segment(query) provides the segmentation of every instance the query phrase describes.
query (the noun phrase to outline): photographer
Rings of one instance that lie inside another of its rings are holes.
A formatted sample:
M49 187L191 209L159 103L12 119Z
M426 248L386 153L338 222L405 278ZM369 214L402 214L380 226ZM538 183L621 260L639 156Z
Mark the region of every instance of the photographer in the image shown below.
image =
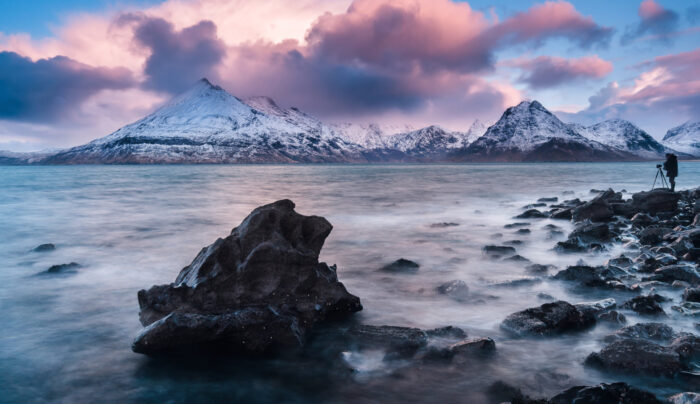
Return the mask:
M667 172L667 176L671 185L671 191L675 191L675 179L678 175L678 167L677 156L671 153L666 153L666 160L663 165L663 169Z

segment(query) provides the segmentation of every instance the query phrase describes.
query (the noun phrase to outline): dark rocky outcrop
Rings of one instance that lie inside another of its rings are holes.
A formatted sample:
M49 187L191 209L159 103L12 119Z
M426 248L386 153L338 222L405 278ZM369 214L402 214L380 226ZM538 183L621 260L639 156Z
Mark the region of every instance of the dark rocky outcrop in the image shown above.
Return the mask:
M136 339L132 347L135 352L149 354L181 349L219 347L249 353L259 353L277 349L300 347L312 326L333 318L345 317L362 309L359 298L349 293L338 279L335 268L318 261L318 255L333 226L322 217L300 215L294 211L294 202L282 200L256 209L229 235L204 248L191 263L181 271L174 283L139 291L140 321L146 327Z
M402 258L401 258L379 269L382 271L394 273L417 273L419 269L420 265L418 263Z
M517 219L538 218L546 218L547 216L546 214L537 209L529 209L524 212L514 217Z
M599 385L590 387L584 386L578 386L570 388L563 392L553 397L549 400L549 404L569 404L573 403L582 404L606 403L627 404L661 404L661 401L656 398L653 394L628 385L628 384L620 382L608 384L604 383Z
M554 275L553 278L559 280L572 281L576 282L581 286L602 288L609 289L617 289L626 290L629 288L618 278L627 273L623 270L616 267L605 267L601 266L593 267L585 265L577 265L568 267Z
M637 296L625 302L621 307L632 310L640 314L647 315L661 315L665 314L664 309L657 303L665 301L666 299L657 294L652 295Z
M686 288L684 291L683 296L683 300L687 302L700 302L700 287L697 287L693 288Z
M614 214L614 212L610 202L614 201L618 201L622 198L620 193L616 193L611 189L609 189L591 200L574 209L572 215L572 219L577 222L585 220L589 220L593 222L605 222L611 220Z
M683 264L670 265L661 267L655 270L651 276L644 278L644 280L653 280L671 283L676 280L683 281L695 286L700 284L700 273L691 265L683 263Z
M73 262L66 264L61 264L53 265L47 269L44 273L51 274L58 274L75 273L77 268L81 268L81 265L75 262Z
M511 314L502 322L501 327L508 331L521 335L553 335L584 330L593 326L596 321L592 313L579 310L573 305L564 301L551 302L535 308L531 308Z
M635 211L647 213L654 215L660 212L671 212L676 211L680 195L667 189L656 189L646 192L641 192L633 194L631 203Z

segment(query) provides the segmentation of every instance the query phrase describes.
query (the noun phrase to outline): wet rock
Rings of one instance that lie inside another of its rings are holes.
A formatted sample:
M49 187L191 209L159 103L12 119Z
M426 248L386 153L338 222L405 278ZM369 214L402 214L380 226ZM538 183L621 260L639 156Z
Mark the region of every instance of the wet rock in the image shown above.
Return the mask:
M693 288L686 288L683 294L683 299L684 301L693 302L700 302L700 287L697 287Z
M469 289L467 285L464 281L460 280L452 280L441 285L437 287L437 292L458 301L466 301L469 297Z
M523 241L521 240L508 240L510 241L506 241L502 244L504 244L508 246L521 245L523 244Z
M80 264L74 262L66 264L61 264L53 265L47 269L45 273L50 274L58 274L75 273L77 268L80 268Z
M490 256L499 256L515 254L516 250L514 247L510 246L485 245L482 249L483 252Z
M553 265L533 264L529 264L526 268L527 271L532 273L541 274L546 273L550 270L554 270L557 268Z
M456 343L449 346L449 349L454 357L457 358L466 356L471 357L478 355L488 355L494 353L496 350L496 345L493 339L489 338L478 338L474 339L467 339Z
M669 404L700 404L700 394L693 392L686 392L680 393L668 397L667 402Z
M657 303L666 299L657 294L652 295L637 296L623 303L622 308L630 309L640 314L647 315L661 315L665 314L664 309Z
M606 265L611 265L622 268L627 268L634 264L631 258L624 256L626 255L622 255L618 257L611 259L607 261Z
M576 304L575 306L578 310L595 315L608 311L616 307L616 302L614 298L605 299L593 302L584 302Z
M527 210L540 207L545 207L548 205L545 203L532 203L534 204L529 204L522 207L522 209Z
M531 230L526 228L521 228L516 231L517 234L530 234L531 232Z
M508 281L496 283L491 286L498 287L511 288L529 286L543 282L538 278L522 278L520 279L510 280Z
M616 194L611 188L591 200L576 208L573 211L572 219L577 222L585 220L589 220L593 222L605 222L611 220L614 214L610 201L621 199L621 194Z
M687 316L696 317L700 316L700 303L694 302L684 302L678 305L671 306L671 309L683 315Z
M528 222L514 222L516 223L512 223L504 225L504 228L508 229L522 227L528 226L531 224Z
M446 326L426 331L426 335L430 338L463 339L467 338L467 333L462 329L458 327L452 326Z
M325 240L333 227L322 217L301 215L295 212L293 201L282 200L256 209L227 237L217 240L199 253L192 263L182 270L174 283L139 291L140 321L146 327L136 339L132 347L135 352L153 354L183 348L221 346L250 353L300 347L312 327L329 319L345 317L362 309L359 298L349 293L338 279L335 268L318 261L318 256Z
M498 403L525 404L546 404L549 402L544 399L533 399L528 396L523 394L521 390L502 381L497 381L490 386L486 392L491 401L489 402Z
M421 348L426 346L428 342L428 334L423 330L416 328L392 326L358 325L350 328L341 336L352 348L359 349L367 349L378 348L387 350L389 353L403 357L411 357Z
M639 232L638 235L640 243L647 245L656 245L663 241L664 236L672 232L672 229L663 227L647 227Z
M676 264L679 261L676 257L670 254L659 254L653 257L649 258L642 261L638 268L638 272L645 273L650 273L655 271L655 270L665 266Z
M650 225L658 221L658 219L653 217L648 214L644 213L636 213L631 219L631 221L634 225L642 227Z
M663 346L649 341L638 339L622 339L611 343L598 352L590 354L585 361L586 365L613 371L618 371L628 373L645 373L659 375L672 376L687 369L687 366L681 358L681 355L672 348Z
M649 191L636 193L632 195L632 204L638 212L643 212L655 215L660 212L671 212L676 211L680 196L679 194L666 189L656 189Z
M548 404L570 404L574 403L581 404L612 403L619 404L662 404L653 394L643 390L638 389L622 382L608 384L604 383L599 385L590 387L584 386L576 386L568 389L550 399Z
M568 237L572 239L576 238L585 243L598 242L600 243L612 241L618 234L610 228L609 224L601 223L584 223L576 228Z
M567 220L571 220L573 216L573 209L571 208L559 208L555 209L550 212L550 216L552 219Z
M51 243L46 243L38 246L31 250L34 252L47 252L52 251L56 249L55 245Z
M677 264L675 265L669 265L656 269L651 276L645 278L642 280L655 280L670 283L677 280L683 281L695 286L700 285L700 274L692 265L686 264Z
M536 201L539 203L547 203L558 202L558 197L542 197L544 198L540 198Z
M625 315L615 310L611 310L609 311L600 313L595 316L599 322L606 322L620 325L628 323Z
M402 258L401 258L379 269L382 271L394 273L417 273L419 269L420 265L418 263Z
M529 209L521 214L514 217L517 219L538 218L546 218L547 216L546 214L536 209Z
M517 254L510 257L504 259L504 261L523 262L527 263L531 261L530 260L520 255Z
M567 268L557 273L553 278L559 280L574 281L583 286L590 287L596 287L610 289L626 289L625 285L620 282L619 276L626 274L623 270L615 267L594 267L583 265L574 265Z
M459 226L459 223L451 222L440 222L438 223L433 223L429 226L432 228L439 228L454 227Z
M657 322L650 322L648 323L640 323L633 325L624 327L605 337L605 340L609 342L624 339L639 339L650 340L658 342L669 342L678 337L679 335L672 328L665 324Z
M564 301L555 301L557 302L543 304L541 307L527 309L510 315L502 322L501 327L509 331L521 335L544 335L546 336L579 331L592 327L595 323L595 317L590 313L586 313L581 311L569 303Z

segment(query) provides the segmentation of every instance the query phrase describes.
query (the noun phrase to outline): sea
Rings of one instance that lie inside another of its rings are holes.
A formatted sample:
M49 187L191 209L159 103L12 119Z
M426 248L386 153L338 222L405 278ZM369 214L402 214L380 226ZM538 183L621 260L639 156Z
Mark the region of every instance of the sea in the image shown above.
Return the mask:
M548 397L572 386L624 381L663 397L694 388L685 380L604 373L583 365L586 356L604 346L603 337L615 329L603 323L589 331L561 337L516 338L499 327L506 315L556 299L576 303L614 297L619 304L631 297L623 292L581 290L543 276L534 280L525 263L490 259L481 248L519 239L516 252L534 263L552 265L559 269L581 262L595 266L622 253L635 256L620 243L602 253L560 254L552 248L574 228L568 221L544 219L514 219L526 206L544 197L591 199L597 190L612 188L625 194L651 189L657 172L655 163L573 163L414 165L156 165L2 166L0 174L0 402L17 403L159 402L347 403L490 402L485 390L495 381L504 381L535 397ZM324 216L334 227L321 252L321 261L337 265L338 276L350 292L360 297L364 309L355 316L358 323L424 328L455 326L464 329L470 337L493 337L497 353L487 360L456 364L424 364L383 360L383 352L348 352L331 365L307 360L221 356L194 358L151 358L131 352L130 345L139 331L137 292L152 285L170 283L203 247L230 233L254 208L281 199L292 199L299 214ZM451 280L463 280L476 299L459 302L437 292L436 287ZM678 189L700 187L700 162L681 162ZM696 320L670 310L671 302L663 304L669 316L662 320L678 330L697 333ZM417 274L389 274L377 269L401 257L421 264ZM515 222L528 222L529 235L503 226ZM66 272L48 273L51 265L78 263ZM54 243L55 251L33 252L36 245ZM625 311L629 324L648 320ZM549 231L548 223L561 227L560 233ZM679 300L673 291L659 291Z

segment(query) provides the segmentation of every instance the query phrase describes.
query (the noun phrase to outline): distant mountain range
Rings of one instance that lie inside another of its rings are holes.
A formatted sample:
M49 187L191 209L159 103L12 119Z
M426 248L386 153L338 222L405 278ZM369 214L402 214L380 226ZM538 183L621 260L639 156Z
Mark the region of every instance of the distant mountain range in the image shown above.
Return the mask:
M668 131L662 144L628 121L610 120L591 126L564 123L537 101L525 102L507 109L496 123L488 128L477 120L467 132L448 131L438 126L415 129L409 126L341 124L327 124L295 108L283 108L267 97L253 97L243 101L203 78L191 89L176 97L153 113L106 136L83 145L51 153L0 153L0 164L104 164L179 163L324 163L515 161L619 161L659 159L667 152L674 152L681 157L700 157L700 123L688 123Z

